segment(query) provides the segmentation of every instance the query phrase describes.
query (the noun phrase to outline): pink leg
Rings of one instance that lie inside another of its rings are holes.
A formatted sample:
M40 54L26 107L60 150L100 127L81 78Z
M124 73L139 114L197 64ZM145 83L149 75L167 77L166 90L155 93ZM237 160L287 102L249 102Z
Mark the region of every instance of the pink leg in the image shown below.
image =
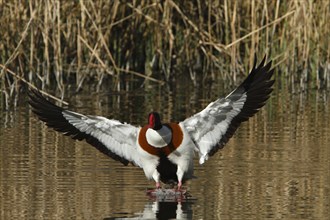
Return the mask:
M178 187L177 190L181 190L182 184L181 180L180 182L179 180L177 187Z
M156 189L162 188L161 187L160 182L156 182Z

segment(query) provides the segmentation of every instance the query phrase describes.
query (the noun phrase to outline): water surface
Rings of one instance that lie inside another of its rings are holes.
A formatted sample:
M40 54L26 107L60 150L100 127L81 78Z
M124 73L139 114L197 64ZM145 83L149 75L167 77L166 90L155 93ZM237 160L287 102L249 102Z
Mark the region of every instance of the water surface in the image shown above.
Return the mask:
M284 90L276 89L268 103L255 117L242 125L226 146L202 166L196 162L195 174L198 178L188 182L186 186L191 196L189 199L176 201L159 201L146 196L146 189L154 187L154 183L146 179L142 170L132 166L123 167L120 163L111 160L86 143L74 141L49 129L34 117L23 99L16 110L1 112L0 123L0 219L110 219L123 217L134 218L229 219L328 219L330 206L330 166L330 131L329 96L327 92L311 90L294 94ZM173 119L179 121L203 108L220 94L224 95L229 91L215 85L202 89L198 89L182 86L170 90L150 85L132 92L119 94L84 92L78 95L68 94L66 101L75 106L74 110L88 114L96 114L118 119L135 124L145 124L147 113L153 110L161 111L164 121Z

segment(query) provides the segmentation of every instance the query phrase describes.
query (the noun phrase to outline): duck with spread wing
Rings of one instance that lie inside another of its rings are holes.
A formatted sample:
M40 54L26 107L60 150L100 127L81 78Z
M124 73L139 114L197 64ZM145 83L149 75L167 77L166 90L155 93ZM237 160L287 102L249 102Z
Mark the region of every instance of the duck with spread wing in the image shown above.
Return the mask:
M186 180L193 178L193 158L197 150L199 157L199 163L202 164L226 144L241 123L254 115L265 103L270 96L274 82L271 78L274 71L271 67L271 62L265 64L265 57L257 67L256 60L252 69L246 79L234 90L224 98L217 99L200 112L178 123L162 123L160 115L156 112L151 112L148 116L148 124L141 127L100 116L85 115L62 108L49 101L36 90L29 90L29 102L33 111L47 126L76 140L84 140L103 153L125 165L130 163L142 168L147 178L155 180L156 188L160 188L160 182L176 182L178 190Z

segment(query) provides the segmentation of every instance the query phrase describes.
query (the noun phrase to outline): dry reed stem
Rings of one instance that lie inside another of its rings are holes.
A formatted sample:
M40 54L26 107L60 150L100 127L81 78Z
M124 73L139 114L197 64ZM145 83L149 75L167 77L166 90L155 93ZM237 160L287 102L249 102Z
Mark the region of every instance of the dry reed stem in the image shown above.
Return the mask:
M113 72L111 72L107 66L102 60L97 53L96 54L94 49L90 46L86 40L84 40L80 35L79 38L92 53L93 57L94 55L95 57L101 65L104 70L110 75L114 76ZM127 70L122 68L119 68L117 65L113 67L118 71L129 73L146 79L149 80L162 84L164 83L164 81L155 79L155 78L148 76L145 75L131 70Z
M27 35L27 32L31 24L31 23L35 16L36 12L37 11L33 11L31 17L25 27L21 37L13 52L12 53L5 63L4 66L8 65L18 54L18 51L22 43L25 39Z
M231 17L230 27L231 29L231 38L232 42L236 41L236 30L235 26L236 22L237 3L236 1L234 2L233 13ZM236 72L237 67L236 58L237 60L236 53L237 48L233 47L231 49L231 61L232 69L230 74L231 74L234 81L236 81L236 76L237 70Z
M81 3L83 9L86 13L92 22L93 26L94 26L95 30L97 30L98 33L105 50L106 50L108 56L111 62L114 67L114 68L117 72L117 66L111 53L106 43L102 32L100 28L98 28L87 9L83 3L83 2L84 1L80 1L82 2L82 5ZM94 4L92 3L94 2L90 1L91 4Z
M292 10L294 11L291 11L287 13L279 18L263 26L254 30L240 38L229 44L224 46L225 49L227 49L231 47L245 39L254 34L274 24L279 22L285 18L293 14L296 10Z
M48 97L52 98L52 99L57 101L63 104L68 105L70 104L44 91L40 90L35 86L31 83L26 80L18 75L18 74L7 68L4 65L0 64L0 66L3 70L4 71L5 71L9 73L13 76L19 80L20 80L30 87L36 90L37 90Z
M227 53L225 46L226 45L224 45L220 43L214 43L218 41L214 39L213 38L208 32L207 32L197 27L198 26L194 24L194 22L189 19L182 11L178 5L171 0L167 1L171 4L182 17L193 29L196 33L201 34L203 40L203 38L209 39L208 40L208 45L212 45L218 51L223 53L223 52ZM203 41L204 43L204 40Z
M109 25L112 27L113 27L122 23L128 20L134 18L132 17L136 16L137 11L135 9L135 13L133 13L125 17L118 20L119 21L114 21ZM137 9L142 12L143 11L152 7L158 6L156 5L159 3L151 3L151 4L141 8L142 9ZM158 25L162 26L164 25L158 22L155 23ZM102 28L109 28L106 26L104 27ZM131 7L134 8L134 6ZM154 21L156 21L155 19ZM144 17L144 14L143 15Z
M81 0L77 2L41 0L23 2L18 0L3 4L2 27L0 31L0 63L11 69L17 68L19 75L30 81L41 80L43 86L50 85L50 81L55 75L58 88L62 89L67 79L74 79L80 89L88 75L101 83L104 75L102 71L88 71L95 69L102 68L107 75L111 75L110 80L114 86L134 86L133 76L163 83L160 78L170 79L183 74L188 74L196 85L207 78L235 80L236 75L244 71L250 63L255 50L258 55L268 52L268 57L273 58L280 54L280 58L287 58L284 65L280 65L278 69L283 72L282 78L294 82L304 78L306 85L310 82L318 87L330 86L327 80L329 74L319 72L319 68L328 68L330 57L330 45L327 40L329 35L330 3L326 0L314 2L308 1L290 0L285 2L278 0L270 2L266 0L260 1L200 1L134 1L129 3L116 0L108 2L102 1ZM19 85L9 74L1 74L3 92L19 91ZM124 72L129 73L132 77L128 78L119 76ZM75 70L75 78L70 77ZM96 59L98 64L93 63Z
M109 75L114 76L114 73L112 71L111 72L107 66L100 57L96 51L96 50L91 47L86 40L81 37L83 36L78 36L79 40L83 42L85 46L89 49L92 54L92 56L96 56L95 57L101 65L102 67ZM118 66L114 65L114 69L115 68Z
M148 22L151 22L161 26L162 28L164 25L155 20L151 17L150 16L143 13L142 11L143 9L138 8L134 7L131 3L126 4L135 11L138 15L142 15Z

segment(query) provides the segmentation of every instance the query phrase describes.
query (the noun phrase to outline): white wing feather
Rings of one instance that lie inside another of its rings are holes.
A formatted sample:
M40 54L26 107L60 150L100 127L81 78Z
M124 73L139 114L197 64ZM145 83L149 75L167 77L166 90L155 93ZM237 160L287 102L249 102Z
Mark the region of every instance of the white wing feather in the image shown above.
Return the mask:
M202 164L208 159L208 154L212 149L220 141L222 137L226 132L232 120L235 116L239 114L244 105L246 99L246 95L244 92L236 101L226 98L219 99L214 102L210 103L205 109L191 117L186 119L183 123L186 128L197 146L200 157L199 163Z
M204 163L208 158L209 155L213 155L218 149L222 148L235 131L241 122L245 121L256 113L265 103L271 93L274 80L271 80L274 70L270 69L271 65L271 62L265 65L265 57L258 67L256 67L256 60L250 73L243 83L224 98L221 98L209 104L205 109L182 122L196 146L200 156L200 164Z
M112 152L125 159L132 162L136 165L141 167L141 162L138 156L137 151L137 136L140 128L133 126L129 124L124 124L119 121L115 120L111 120L104 117L98 116L88 116L77 113L72 111L64 110L62 113L64 118L72 125L80 131L84 133L92 136L97 139L106 147Z

